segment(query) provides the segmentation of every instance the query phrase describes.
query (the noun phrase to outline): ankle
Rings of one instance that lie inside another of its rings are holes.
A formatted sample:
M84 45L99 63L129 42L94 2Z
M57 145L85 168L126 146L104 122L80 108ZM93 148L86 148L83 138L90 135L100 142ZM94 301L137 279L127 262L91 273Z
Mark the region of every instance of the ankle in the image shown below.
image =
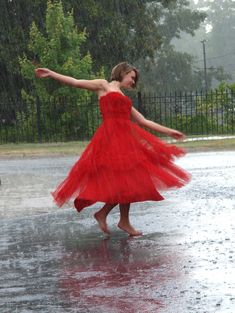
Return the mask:
M128 219L120 218L119 223L124 224L130 225L131 224L129 220Z
M106 218L107 214L107 213L103 211L102 210L102 209L94 213L94 216L105 216Z

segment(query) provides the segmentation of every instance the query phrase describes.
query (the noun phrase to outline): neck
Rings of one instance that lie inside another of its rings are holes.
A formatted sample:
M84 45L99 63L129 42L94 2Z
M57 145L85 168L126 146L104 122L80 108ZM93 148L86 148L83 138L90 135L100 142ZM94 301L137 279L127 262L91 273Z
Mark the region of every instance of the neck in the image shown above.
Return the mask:
M120 90L121 88L121 83L118 81L112 81L108 84L111 84L109 85L115 88Z

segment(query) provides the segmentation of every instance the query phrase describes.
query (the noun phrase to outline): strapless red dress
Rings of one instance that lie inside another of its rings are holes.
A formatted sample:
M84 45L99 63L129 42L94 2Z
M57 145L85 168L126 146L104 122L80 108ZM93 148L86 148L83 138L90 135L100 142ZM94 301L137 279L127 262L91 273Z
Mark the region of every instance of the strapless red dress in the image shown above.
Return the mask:
M70 200L74 200L75 208L79 211L88 206L96 202L103 202L111 204L119 203L123 204L149 200L158 201L164 199L158 191L175 187L181 187L189 181L190 176L186 171L174 164L174 158L184 155L184 151L178 147L166 143L137 125L131 121L131 115L132 101L127 97L118 92L110 92L100 98L100 110L103 118L103 122L97 130L89 144L81 156L71 169L67 177L57 188L52 194L57 205L61 206Z

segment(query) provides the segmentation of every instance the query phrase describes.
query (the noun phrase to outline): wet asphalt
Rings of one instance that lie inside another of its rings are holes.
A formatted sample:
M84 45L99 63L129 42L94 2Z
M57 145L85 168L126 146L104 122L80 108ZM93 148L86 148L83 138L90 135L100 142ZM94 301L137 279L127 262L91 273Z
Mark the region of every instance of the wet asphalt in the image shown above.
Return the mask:
M131 219L134 226L144 232L143 236L134 238L129 237L116 226L119 216L118 208L114 209L108 220L111 236L107 237L102 234L93 218L93 213L102 205L98 203L78 214L70 205L59 209L53 204L50 192L63 178L76 159L72 157L29 159L0 159L0 309L1 313L55 312L108 313L192 313L213 312L235 313L235 152L224 152L192 153L176 162L192 173L192 181L184 188L163 193L166 199L161 202L149 202L132 204Z

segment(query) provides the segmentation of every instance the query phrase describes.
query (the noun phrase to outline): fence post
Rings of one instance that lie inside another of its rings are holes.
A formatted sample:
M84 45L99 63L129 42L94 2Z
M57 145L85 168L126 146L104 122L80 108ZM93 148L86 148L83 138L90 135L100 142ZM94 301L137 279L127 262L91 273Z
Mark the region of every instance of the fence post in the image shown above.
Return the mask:
M139 91L137 95L138 97L138 111L144 115L145 115L145 110L142 100L142 95L140 91Z
M36 96L36 107L37 123L37 128L38 138L37 138L39 143L43 142L42 141L42 135L41 120L41 111L40 102L38 96Z

